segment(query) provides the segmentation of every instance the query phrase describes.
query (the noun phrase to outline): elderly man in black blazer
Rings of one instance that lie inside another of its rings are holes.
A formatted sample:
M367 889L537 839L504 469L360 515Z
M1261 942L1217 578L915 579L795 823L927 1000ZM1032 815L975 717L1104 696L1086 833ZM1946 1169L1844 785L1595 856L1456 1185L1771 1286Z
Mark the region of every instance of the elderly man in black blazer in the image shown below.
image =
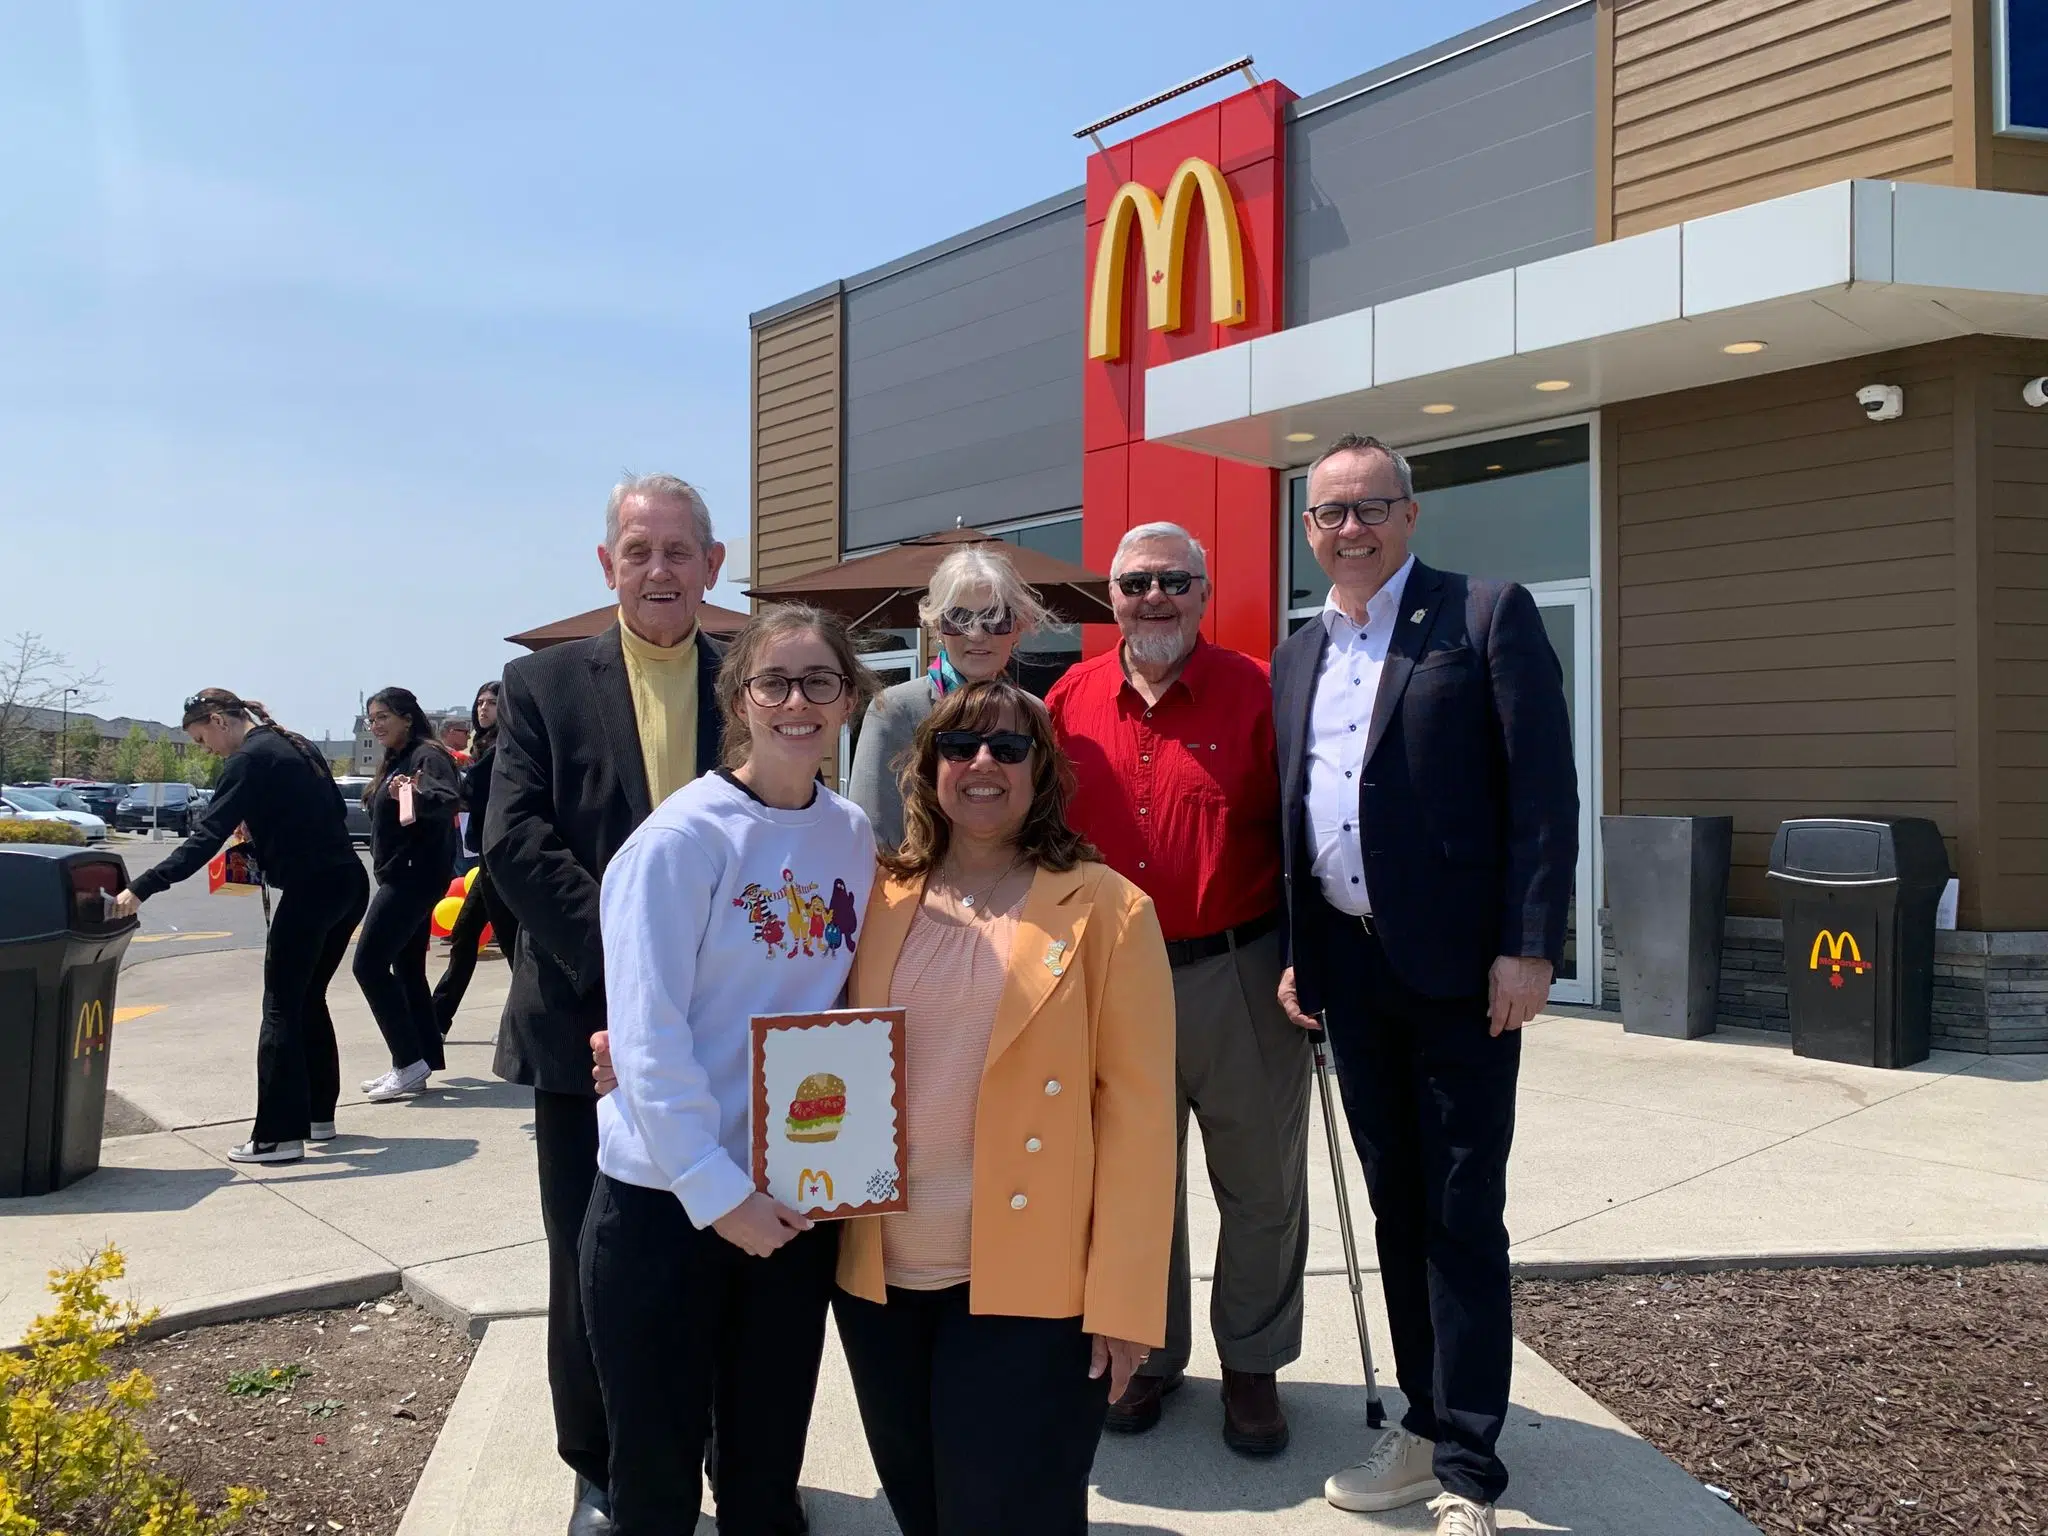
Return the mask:
M715 683L722 650L698 629L697 612L725 557L702 498L689 484L670 475L627 478L612 490L599 562L619 601L619 623L598 636L555 646L510 664L503 676L498 743L484 837L485 856L499 897L518 919L519 935L495 1063L499 1077L532 1086L541 1201L550 1259L549 1376L560 1455L580 1475L571 1536L600 1536L610 1525L606 1495L609 1443L602 1397L583 1324L576 1245L596 1172L598 1135L590 1036L606 1026L598 891L606 864L657 804L720 760L721 728Z
M1441 1536L1491 1536L1507 1474L1494 1449L1508 1406L1512 1342L1505 1195L1522 1027L1543 1006L1563 947L1577 854L1578 789L1560 666L1525 588L1430 569L1407 551L1418 513L1407 461L1372 438L1344 436L1312 466L1304 525L1313 551L1334 584L1325 611L1282 643L1273 661L1291 964L1281 982L1281 1002L1300 1025L1326 1027L1353 1136L1364 1162L1405 1417L1356 1465L1330 1477L1326 1496L1342 1509L1385 1510L1432 1496Z

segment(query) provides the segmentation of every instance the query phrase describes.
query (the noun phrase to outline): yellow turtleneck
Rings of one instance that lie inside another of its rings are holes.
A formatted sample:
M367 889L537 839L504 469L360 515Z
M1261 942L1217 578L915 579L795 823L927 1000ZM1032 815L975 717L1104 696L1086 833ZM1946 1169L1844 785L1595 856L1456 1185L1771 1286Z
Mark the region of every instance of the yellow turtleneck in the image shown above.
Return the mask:
M620 616L619 631L652 805L658 806L670 795L697 777L698 663L696 653L696 627L674 647L659 647L634 633Z

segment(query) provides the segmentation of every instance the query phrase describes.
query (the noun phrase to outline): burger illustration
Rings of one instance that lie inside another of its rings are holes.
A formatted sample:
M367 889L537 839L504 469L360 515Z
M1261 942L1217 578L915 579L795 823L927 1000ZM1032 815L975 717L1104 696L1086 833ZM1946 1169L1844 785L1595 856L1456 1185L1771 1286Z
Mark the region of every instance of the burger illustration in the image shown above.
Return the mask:
M845 1083L838 1075L830 1073L813 1073L802 1081L790 1106L785 1126L787 1140L804 1143L833 1141L838 1134L845 1115Z

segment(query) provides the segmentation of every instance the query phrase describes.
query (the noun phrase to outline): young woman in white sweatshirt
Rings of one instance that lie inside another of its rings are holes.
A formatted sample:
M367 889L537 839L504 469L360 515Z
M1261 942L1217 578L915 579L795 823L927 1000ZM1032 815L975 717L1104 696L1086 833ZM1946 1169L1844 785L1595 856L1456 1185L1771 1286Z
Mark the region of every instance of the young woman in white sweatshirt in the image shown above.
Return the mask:
M816 775L841 726L876 690L839 620L809 608L777 607L756 615L731 645L718 679L728 765L672 794L625 844L604 873L601 904L611 1051L619 1086L599 1104L599 1172L581 1240L584 1304L611 1437L610 1498L614 1536L693 1532L714 1399L719 1526L728 1536L801 1530L797 1489L833 1283L838 1230L812 1222L752 1185L749 1146L750 1017L831 1008L840 999L876 865L874 838L863 812L819 783ZM790 931L787 912L827 902L832 941Z

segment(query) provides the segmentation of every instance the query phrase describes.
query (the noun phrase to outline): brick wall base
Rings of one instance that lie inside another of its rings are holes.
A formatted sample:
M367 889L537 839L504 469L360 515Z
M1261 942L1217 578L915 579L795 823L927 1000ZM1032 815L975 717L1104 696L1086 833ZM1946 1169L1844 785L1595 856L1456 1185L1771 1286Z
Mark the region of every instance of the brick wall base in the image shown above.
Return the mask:
M1931 1040L1932 1048L1991 1054L2048 1052L2048 933L1943 931L1936 934L1936 969ZM1718 995L1718 1025L1790 1032L1781 924L1777 919L1727 917ZM1619 1009L1618 971L1605 911L1601 913L1602 955L1601 1006Z

